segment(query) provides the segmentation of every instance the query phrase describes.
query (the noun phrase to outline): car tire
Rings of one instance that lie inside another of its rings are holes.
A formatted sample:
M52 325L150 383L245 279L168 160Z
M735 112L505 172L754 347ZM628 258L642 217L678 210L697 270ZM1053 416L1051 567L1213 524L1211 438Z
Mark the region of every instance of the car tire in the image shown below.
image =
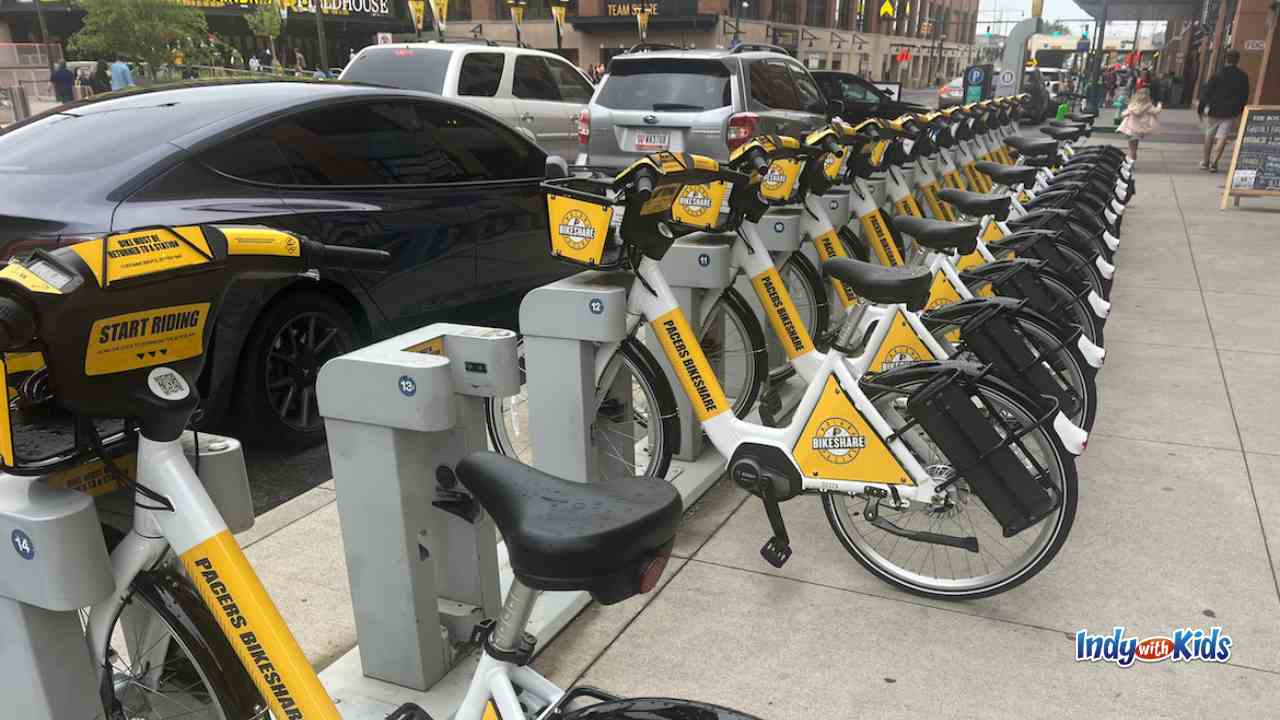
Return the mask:
M243 348L236 395L244 424L245 440L280 449L300 449L316 445L324 440L324 428L315 397L315 379L324 362L357 347L361 342L356 322L345 308L330 296L316 292L296 292L285 296L268 307L258 319Z

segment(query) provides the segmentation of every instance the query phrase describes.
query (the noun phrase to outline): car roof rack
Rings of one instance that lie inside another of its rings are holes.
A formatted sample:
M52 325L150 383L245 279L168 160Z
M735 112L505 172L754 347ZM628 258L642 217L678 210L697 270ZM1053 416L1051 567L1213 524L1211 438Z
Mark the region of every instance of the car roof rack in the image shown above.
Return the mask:
M752 51L763 51L779 53L785 55L791 56L785 49L777 45L765 43L740 43L731 50L733 54Z
M638 43L632 46L626 51L628 54L633 53L663 50L685 50L686 48L676 45L665 43L652 43L647 41Z
M490 47L499 47L498 41L483 37L477 36L475 37L446 37L442 38L438 37L428 41L431 42L446 44L483 44Z

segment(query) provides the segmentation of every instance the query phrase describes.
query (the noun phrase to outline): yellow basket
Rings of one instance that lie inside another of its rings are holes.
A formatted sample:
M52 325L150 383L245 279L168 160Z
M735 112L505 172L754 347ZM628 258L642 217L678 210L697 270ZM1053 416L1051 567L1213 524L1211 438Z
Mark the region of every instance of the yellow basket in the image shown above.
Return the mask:
M550 247L552 255L567 262L594 269L605 269L619 266L623 258L620 245L615 242L611 226L615 208L607 194L608 184L593 178L564 178L545 181Z

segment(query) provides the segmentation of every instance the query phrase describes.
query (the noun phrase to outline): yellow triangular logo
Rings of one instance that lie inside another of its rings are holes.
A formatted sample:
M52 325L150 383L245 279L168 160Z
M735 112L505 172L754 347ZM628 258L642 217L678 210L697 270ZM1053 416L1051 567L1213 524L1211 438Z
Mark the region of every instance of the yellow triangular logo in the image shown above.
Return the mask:
M894 17L895 13L895 9L892 0L886 0L880 9L880 15L883 17Z

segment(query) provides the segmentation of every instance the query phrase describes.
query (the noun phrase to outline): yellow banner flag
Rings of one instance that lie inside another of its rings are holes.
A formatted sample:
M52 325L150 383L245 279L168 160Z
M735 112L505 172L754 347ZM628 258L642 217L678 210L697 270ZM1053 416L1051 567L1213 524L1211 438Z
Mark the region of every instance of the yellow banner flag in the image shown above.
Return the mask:
M522 24L525 8L524 6L519 5L511 6L511 13L514 21L517 25Z
M889 17L891 18L895 16L895 9L892 0L885 0L880 9L880 16L885 17Z
M555 22L560 33L563 34L565 30L565 23L566 7L557 3L553 3L551 9Z
M431 0L434 18L437 25L440 31L444 31L446 26L448 11L448 0ZM421 23L418 28L421 29Z
M1044 0L1032 0L1032 13L1031 13L1033 17L1041 17L1043 13Z
M647 30L651 13L646 10L642 10L635 13L640 37L643 42L647 37Z

